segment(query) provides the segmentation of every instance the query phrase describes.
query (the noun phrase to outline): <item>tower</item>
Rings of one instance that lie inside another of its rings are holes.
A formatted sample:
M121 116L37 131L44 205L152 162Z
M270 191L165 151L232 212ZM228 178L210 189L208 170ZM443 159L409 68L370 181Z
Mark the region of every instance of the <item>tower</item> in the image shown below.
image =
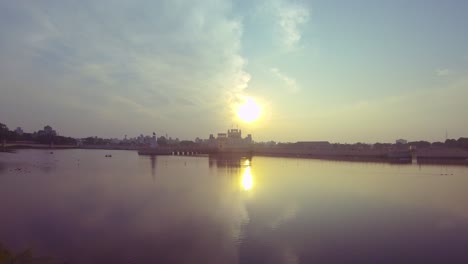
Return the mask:
M153 135L150 142L150 146L151 148L155 148L158 147L156 136L155 132L153 132Z

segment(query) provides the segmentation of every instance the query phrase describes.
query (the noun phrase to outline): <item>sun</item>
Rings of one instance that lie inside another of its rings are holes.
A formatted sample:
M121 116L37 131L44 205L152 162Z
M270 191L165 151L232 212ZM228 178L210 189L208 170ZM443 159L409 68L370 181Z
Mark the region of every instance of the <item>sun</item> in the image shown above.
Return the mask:
M244 103L239 106L237 113L238 118L243 121L247 123L251 123L256 121L260 118L262 109L260 105L253 98L249 97L250 98L246 98Z

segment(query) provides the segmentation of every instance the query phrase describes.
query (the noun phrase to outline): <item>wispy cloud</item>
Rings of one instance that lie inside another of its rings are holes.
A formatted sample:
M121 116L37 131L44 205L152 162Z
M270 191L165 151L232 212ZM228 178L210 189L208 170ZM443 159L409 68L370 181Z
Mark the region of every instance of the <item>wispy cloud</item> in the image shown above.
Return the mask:
M452 71L449 69L437 69L436 72L437 75L440 76L447 76L452 74Z
M282 36L282 41L284 45L287 49L292 49L298 44L302 37L301 26L308 22L310 14L309 10L304 6L298 3L292 3L284 1L279 1L276 6L277 24L279 25Z
M277 68L271 68L270 70L274 75L274 76L282 81L287 91L291 93L295 93L300 91L300 89L295 79L292 78L283 73Z

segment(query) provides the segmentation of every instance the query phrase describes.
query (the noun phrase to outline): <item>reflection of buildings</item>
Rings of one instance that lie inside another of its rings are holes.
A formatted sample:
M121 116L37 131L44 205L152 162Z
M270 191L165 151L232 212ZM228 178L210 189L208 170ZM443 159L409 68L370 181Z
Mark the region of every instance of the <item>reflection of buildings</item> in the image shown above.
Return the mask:
M154 181L155 181L156 171L156 159L157 157L153 155L151 157L150 155L151 169L151 173L153 180Z
M215 167L219 169L226 169L231 173L236 174L240 176L240 185L242 189L247 191L253 188L253 178L251 170L252 157L225 158L217 156L209 156L209 168Z
M250 165L252 158L252 156L236 156L216 155L210 155L209 158L209 167L226 168L239 168L244 167L247 161L249 165Z

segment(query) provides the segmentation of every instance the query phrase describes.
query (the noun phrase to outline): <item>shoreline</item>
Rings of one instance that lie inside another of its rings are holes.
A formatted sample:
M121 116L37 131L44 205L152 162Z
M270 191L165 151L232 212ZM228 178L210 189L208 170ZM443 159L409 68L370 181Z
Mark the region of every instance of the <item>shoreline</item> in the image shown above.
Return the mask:
M6 145L2 148L1 146L0 149L9 151L19 149L74 149L78 148L77 146L73 145L55 145L51 146L46 144L13 144L9 143L11 144L4 144Z
M281 149L254 149L253 150L234 152L229 151L206 153L207 155L226 159L232 158L261 156L259 157L272 157L293 158L339 161L372 162L394 164L418 164L463 165L468 165L468 151L461 149L423 149L412 153L408 151L357 151L327 150ZM6 145L2 150L0 147L0 152L13 153L17 150L24 149L41 149L54 150L77 149L100 150L125 150L138 151L138 155L147 155L151 156L164 155L187 156L200 156L201 152L183 153L174 153L167 149L157 149L150 151L146 148L135 146L104 146L100 145L96 146L56 145L51 146L44 144L17 144L11 143Z

